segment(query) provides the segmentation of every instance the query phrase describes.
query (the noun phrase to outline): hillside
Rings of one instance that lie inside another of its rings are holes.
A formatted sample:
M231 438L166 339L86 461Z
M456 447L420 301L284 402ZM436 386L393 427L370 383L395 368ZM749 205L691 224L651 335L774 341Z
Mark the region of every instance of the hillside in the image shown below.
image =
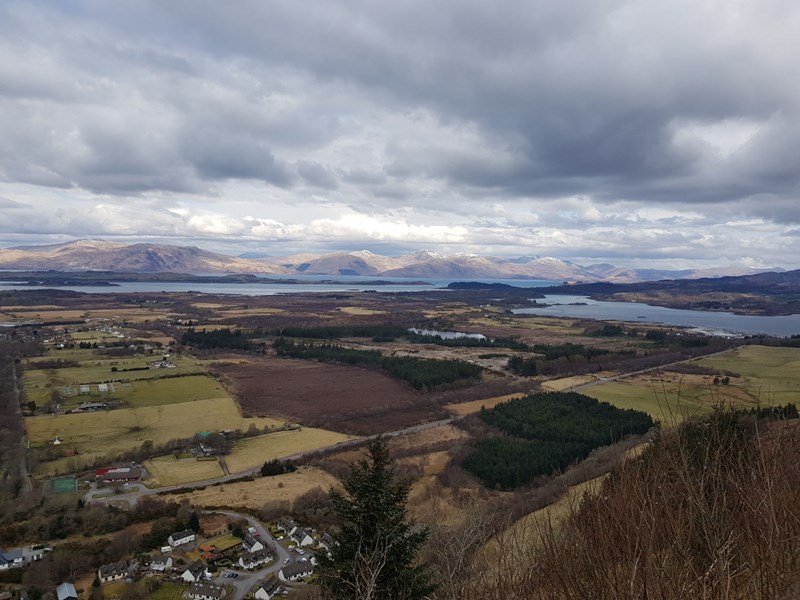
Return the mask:
M470 279L544 279L574 282L610 282L625 283L660 279L695 278L710 274L706 271L634 269L605 264L583 266L553 257L529 256L517 258L504 258L466 254L444 254L426 250L395 257L384 256L365 250L324 254L305 253L290 256L257 258L259 253L253 252L237 257L212 252L193 246L142 243L126 244L101 240L79 240L62 244L35 246L21 246L0 250L0 268L9 270L104 271L139 273L243 273L285 275L376 276L415 278ZM743 275L740 267L713 270L712 275Z

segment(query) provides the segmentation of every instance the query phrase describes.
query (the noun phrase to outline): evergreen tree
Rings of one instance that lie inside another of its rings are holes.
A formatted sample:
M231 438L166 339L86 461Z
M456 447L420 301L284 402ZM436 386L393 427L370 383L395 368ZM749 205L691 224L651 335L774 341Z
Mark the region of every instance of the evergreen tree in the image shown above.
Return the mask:
M331 491L332 505L342 524L330 557L322 556L319 569L320 583L327 597L338 600L412 600L425 598L436 589L426 566L415 564L417 553L428 536L428 528L421 528L406 518L406 503L410 488L410 481L396 479L386 442L379 439L368 444L368 457L354 464L343 483L345 494Z

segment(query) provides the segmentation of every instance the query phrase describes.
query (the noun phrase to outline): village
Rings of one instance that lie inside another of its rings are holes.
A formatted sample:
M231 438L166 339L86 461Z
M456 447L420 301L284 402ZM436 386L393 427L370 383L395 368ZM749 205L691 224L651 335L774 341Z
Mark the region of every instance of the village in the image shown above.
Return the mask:
M105 598L122 598L128 586L142 586L146 589L169 589L171 597L199 600L240 600L247 598L270 600L279 595L288 595L291 589L313 579L319 556L327 553L335 542L329 534L302 527L288 517L265 525L251 516L228 511L218 511L204 516L214 517L215 529L203 534L191 529L172 532L164 541L164 545L151 553L137 554L129 559L100 566L91 587L100 587ZM25 567L43 558L52 548L48 546L33 546L5 551L0 548L0 571ZM76 600L88 591L71 582L63 582L54 591L57 600Z

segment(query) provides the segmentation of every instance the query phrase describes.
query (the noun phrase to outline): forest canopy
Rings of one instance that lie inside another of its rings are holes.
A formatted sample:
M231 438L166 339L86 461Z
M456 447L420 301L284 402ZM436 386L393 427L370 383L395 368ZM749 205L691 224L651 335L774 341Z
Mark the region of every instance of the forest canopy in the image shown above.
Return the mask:
M595 448L616 442L628 435L645 433L655 425L650 416L642 412L629 409L620 409L575 392L551 392L534 394L497 405L493 409L481 409L480 419L506 435L480 440L474 444L472 451L465 459L463 466L488 486L508 489L524 485L540 475L548 475L588 456Z

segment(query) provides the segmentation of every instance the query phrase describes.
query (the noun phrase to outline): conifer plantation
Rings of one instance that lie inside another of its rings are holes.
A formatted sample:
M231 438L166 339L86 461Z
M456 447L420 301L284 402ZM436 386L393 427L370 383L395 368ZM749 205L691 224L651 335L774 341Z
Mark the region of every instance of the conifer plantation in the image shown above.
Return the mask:
M645 433L654 426L652 419L640 411L620 409L575 392L554 392L535 394L502 403L489 410L481 409L480 419L506 435L481 439L474 444L472 452L465 460L463 466L488 486L508 489L524 485L540 475L548 475L586 457L595 448L615 442L628 435Z

